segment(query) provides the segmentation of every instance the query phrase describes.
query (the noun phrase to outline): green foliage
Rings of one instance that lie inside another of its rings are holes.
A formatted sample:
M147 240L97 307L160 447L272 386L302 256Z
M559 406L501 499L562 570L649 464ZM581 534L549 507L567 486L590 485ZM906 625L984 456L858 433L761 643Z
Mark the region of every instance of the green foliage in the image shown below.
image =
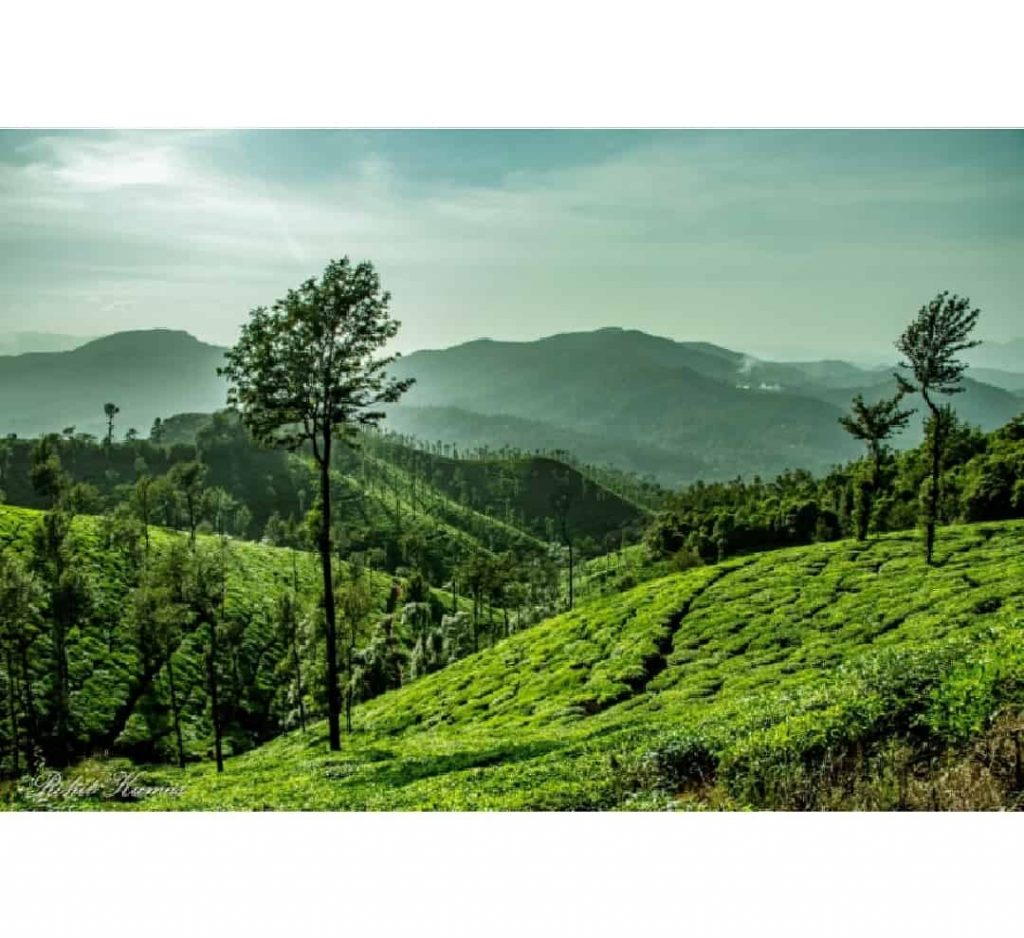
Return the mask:
M142 802L156 808L565 809L710 806L811 808L843 805L866 777L874 787L862 797L873 806L897 806L920 781L914 767L968 752L964 748L1024 706L1024 523L951 527L939 542L933 567L921 563L911 534L886 535L866 543L843 541L769 553L663 577L624 593L600 597L354 708L353 733L340 756L322 753L323 724L288 734L229 762L220 778L206 764L159 772L159 777L186 787L183 796Z
M839 467L818 480L805 472L788 472L771 481L738 479L728 483L698 483L669 497L644 534L644 543L652 556L666 559L685 546L707 561L734 554L913 528L923 515L939 524L1024 517L1024 433L1020 429L1024 414L1000 429L984 435L944 411L941 499L931 500L931 430L920 447L893 455L880 450L878 462L872 458Z

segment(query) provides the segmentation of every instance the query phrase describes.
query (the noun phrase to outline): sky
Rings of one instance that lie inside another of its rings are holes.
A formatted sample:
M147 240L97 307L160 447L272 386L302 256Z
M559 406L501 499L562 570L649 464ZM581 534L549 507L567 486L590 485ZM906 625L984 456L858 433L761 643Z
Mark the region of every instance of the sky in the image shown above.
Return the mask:
M942 288L968 295L982 309L979 336L1001 342L1024 334L1024 131L192 131L70 132L0 131L0 331L39 330L86 335L153 327L183 328L207 341L230 344L252 307L269 304L338 256L374 261L401 325L397 349L438 348L481 337L524 340L561 332L621 325L684 340L708 341L766 357L868 357L891 353L893 339L916 310Z

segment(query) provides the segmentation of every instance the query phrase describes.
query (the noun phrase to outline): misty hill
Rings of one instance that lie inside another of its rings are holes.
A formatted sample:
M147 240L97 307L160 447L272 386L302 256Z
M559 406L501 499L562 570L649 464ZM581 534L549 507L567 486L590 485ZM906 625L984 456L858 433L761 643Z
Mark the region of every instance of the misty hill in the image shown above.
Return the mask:
M417 352L401 360L398 369L418 382L389 418L393 428L430 439L443 436L465 445L512 443L528 446L531 433L544 440L561 437L582 461L611 462L636 472L650 473L666 484L753 474L771 475L796 466L819 472L859 452L837 422L854 393L882 391L891 380L891 369L866 370L842 361L795 363L763 362L744 354L705 343L678 342L630 330L604 329L593 332L565 334L525 343L480 340L444 350ZM988 430L1002 424L1023 408L1019 397L973 380L956 402L964 417Z
M490 415L453 407L417 407L404 404L391 410L387 424L392 431L430 441L450 441L469 450L505 445L528 452L549 452L564 450L593 465L609 465L625 471L664 479L699 477L707 466L699 454L681 452L652 443L593 433L581 432L541 420L532 420L500 414Z
M798 465L821 470L853 453L837 421L840 411L833 404L803 395L739 387L737 382L748 356L702 343L679 343L633 331L606 329L594 332L565 334L527 343L476 341L442 351L419 352L400 360L399 370L418 381L396 413L407 407L453 407L465 411L533 420L607 440L623 452L636 445L655 446L681 458L676 472L657 472L669 483L698 477L719 478L736 474L773 473ZM600 458L588 445L576 454L585 461ZM403 429L415 432L415 415L405 416Z
M1024 403L1019 396L1001 388L965 377L963 393L957 394L950 399L960 419L986 430L991 430L1009 421L1024 409ZM866 400L873 401L895 394L897 385L890 371L888 379L856 387L833 389L819 392L822 399L831 400L839 406L846 406L853 395L860 392ZM921 422L915 417L907 431L900 439L904 445L918 443L922 437ZM925 405L918 394L907 396L906 402L921 414Z
M17 355L38 352L54 352L70 350L79 347L95 338L90 336L76 336L56 333L32 331L20 331L15 333L0 334L0 356L9 355Z
M994 368L972 367L971 374L975 379L1018 394L1024 389L1024 371L1008 371Z
M986 341L979 346L969 351L965 356L970 363L975 366L1014 372L1019 373L1024 372L1024 336L1003 343Z
M31 436L75 426L78 431L102 435L106 428L102 405L111 401L121 408L115 425L119 436L131 426L146 436L155 417L183 411L212 411L225 405L224 384L215 371L223 361L223 349L203 343L183 331L149 330L119 333L95 340L70 351L35 353L0 358L0 399L3 403L0 432Z
M671 485L696 480L773 475L796 466L819 472L858 454L859 449L836 422L854 393L876 396L890 388L892 368L865 369L844 361L770 362L707 343L674 341L636 331L615 328L558 335L530 342L474 341L447 349L416 352L401 359L394 370L418 380L403 402L389 410L388 428L433 443L438 440L466 447L514 447L534 454L564 449L585 463L616 466ZM181 331L149 330L114 334L67 351L0 357L0 432L32 436L69 427L97 435L105 433L104 402L112 401L122 408L115 425L118 438L131 426L145 437L155 418L190 413L186 437L201 417L224 406L226 386L216 373L224 352ZM1014 389L1013 371L996 386L973 380L954 403L963 417L987 430L1001 425L1024 408Z

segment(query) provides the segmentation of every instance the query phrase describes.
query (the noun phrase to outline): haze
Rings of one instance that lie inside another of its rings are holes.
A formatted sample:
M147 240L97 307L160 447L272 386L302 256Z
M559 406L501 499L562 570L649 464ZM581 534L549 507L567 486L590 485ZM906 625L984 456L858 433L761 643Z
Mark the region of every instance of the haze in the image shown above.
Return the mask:
M445 346L482 336L526 340L557 332L617 325L681 339L700 339L772 357L891 357L892 337L922 302L944 287L967 295L983 308L980 337L1001 342L1018 336L1024 278L1021 249L1024 232L1024 132L710 131L518 131L4 132L0 136L0 333L26 329L90 335L161 326L185 329L208 341L230 344L251 306L268 303L342 253L376 262L402 324L401 350Z

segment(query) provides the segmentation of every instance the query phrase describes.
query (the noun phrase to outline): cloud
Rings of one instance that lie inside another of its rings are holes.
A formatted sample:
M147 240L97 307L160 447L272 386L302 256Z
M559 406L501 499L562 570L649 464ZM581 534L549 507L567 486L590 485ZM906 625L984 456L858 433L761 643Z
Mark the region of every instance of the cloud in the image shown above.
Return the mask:
M693 338L723 333L731 322L765 322L765 308L793 314L802 301L804 321L812 326L831 290L838 310L855 311L865 276L887 281L903 275L914 290L937 270L979 269L1019 243L1020 174L993 173L984 165L949 164L939 152L866 158L870 147L814 135L686 135L662 138L612 153L521 170L510 158L507 172L472 184L454 168L443 178L419 179L413 162L390 160L386 152L361 151L342 160L327 156L316 173L268 171L243 158L261 138L227 133L156 132L28 136L16 159L0 163L1 317L30 308L56 328L70 314L95 318L95 329L174 324L227 341L248 307L267 302L339 254L373 258L396 293L417 344L467 338L488 331L487 313L502 317L502 329L524 333L616 323L655 327L686 309L702 309L703 322L683 324ZM306 138L297 133L290 145L301 149Z

